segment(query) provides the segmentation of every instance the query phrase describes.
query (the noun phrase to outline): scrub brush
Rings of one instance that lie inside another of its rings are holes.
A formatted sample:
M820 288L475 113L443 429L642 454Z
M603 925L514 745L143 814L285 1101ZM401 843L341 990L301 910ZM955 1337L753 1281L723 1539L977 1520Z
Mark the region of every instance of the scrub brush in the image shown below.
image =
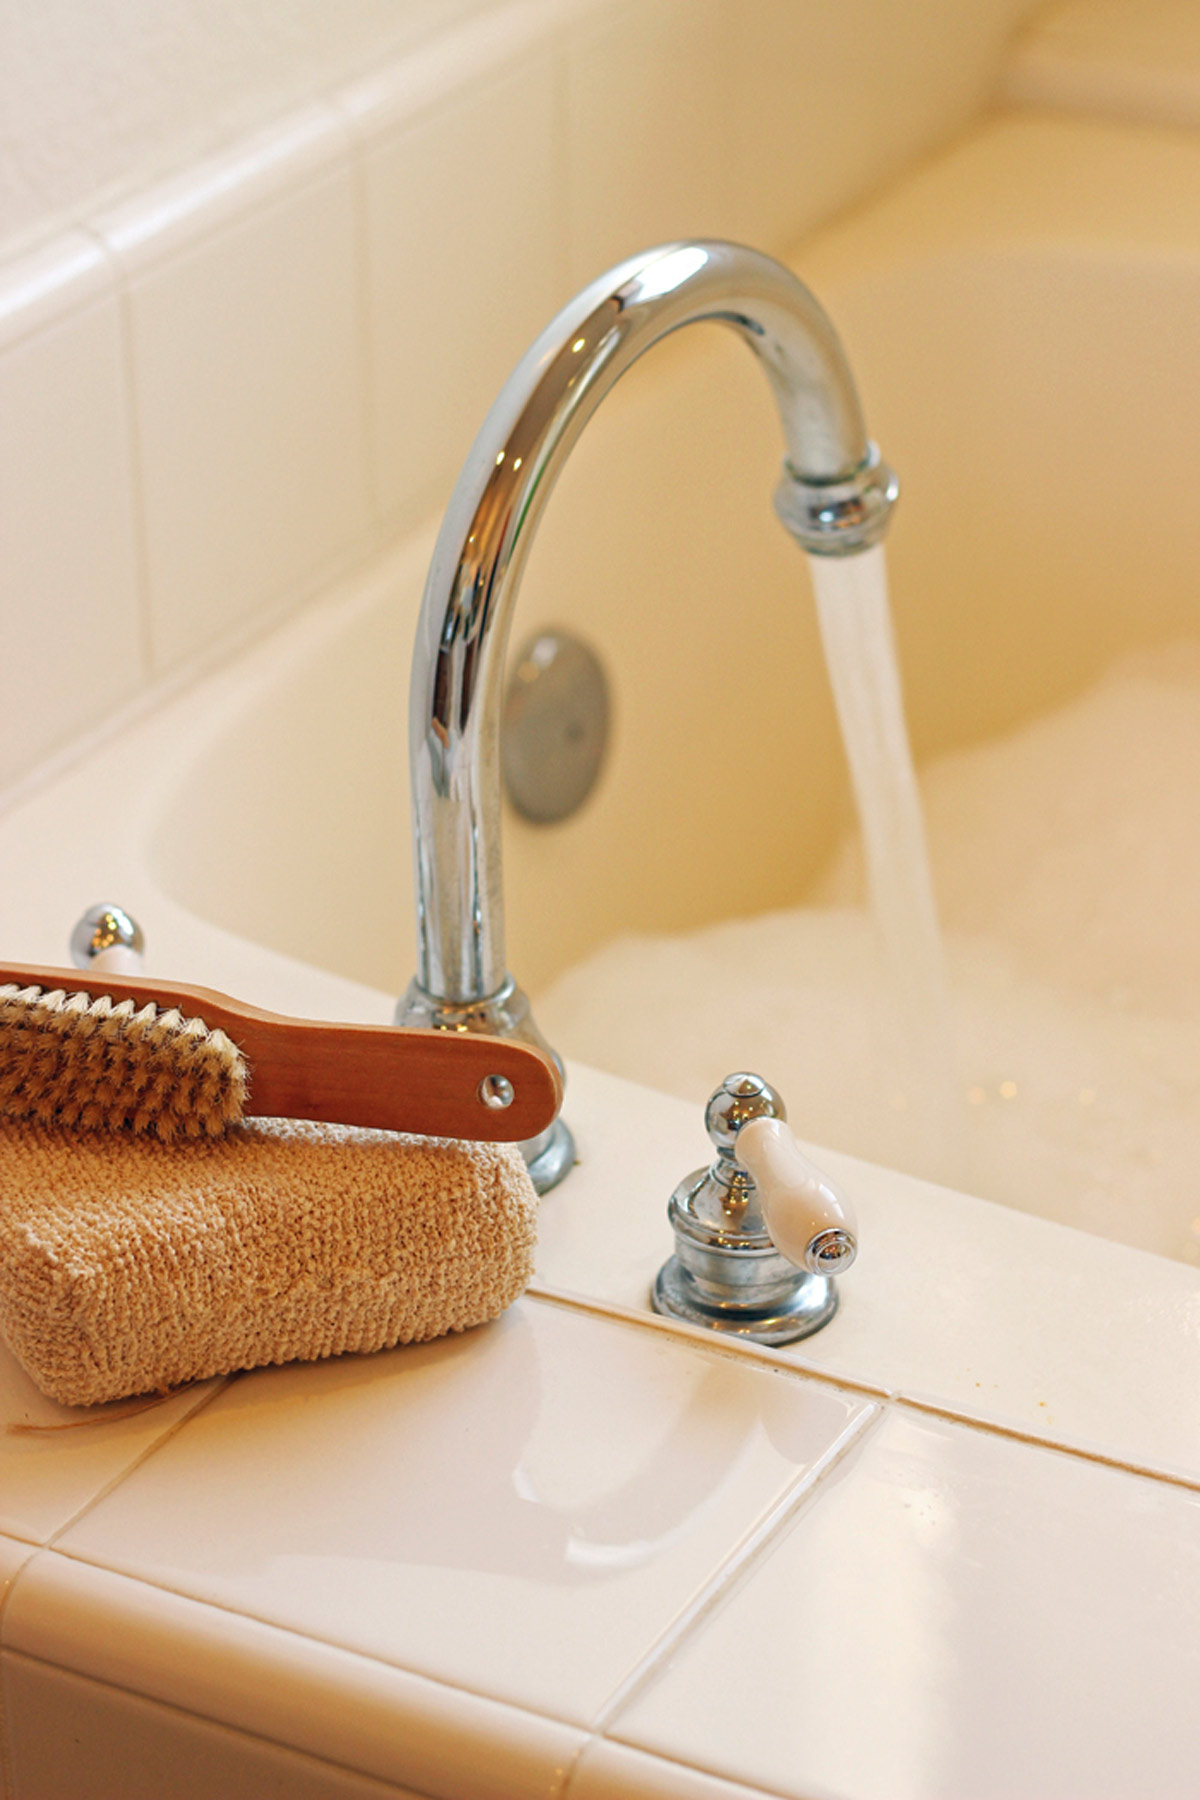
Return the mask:
M242 1117L288 1118L480 1141L509 1142L533 1138L550 1126L561 1103L561 1080L549 1057L517 1041L460 1033L340 1024L288 1018L251 1007L212 991L128 974L10 965L0 967L0 1116L45 1126L121 1130L166 1142L217 1137Z

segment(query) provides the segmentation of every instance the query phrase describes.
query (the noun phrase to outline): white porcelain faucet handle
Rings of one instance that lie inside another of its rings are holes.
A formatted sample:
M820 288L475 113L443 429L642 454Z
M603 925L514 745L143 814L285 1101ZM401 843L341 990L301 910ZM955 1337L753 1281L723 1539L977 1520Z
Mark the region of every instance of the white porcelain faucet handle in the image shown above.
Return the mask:
M843 1273L853 1262L857 1253L857 1228L852 1206L839 1187L804 1155L784 1120L762 1115L749 1120L738 1129L734 1154L755 1182L766 1227L775 1246L793 1265L824 1275Z

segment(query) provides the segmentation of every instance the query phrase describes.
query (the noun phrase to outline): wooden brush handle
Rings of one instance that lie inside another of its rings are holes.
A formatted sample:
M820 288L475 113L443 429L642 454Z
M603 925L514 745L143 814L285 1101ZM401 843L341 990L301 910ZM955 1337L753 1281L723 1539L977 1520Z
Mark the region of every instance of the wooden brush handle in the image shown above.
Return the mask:
M514 1039L428 1030L327 1023L276 1015L203 988L163 982L151 977L114 976L50 967L2 965L0 985L10 983L146 1003L202 1019L210 1029L222 1029L242 1053L251 1074L246 1116L285 1117L483 1141L508 1142L533 1138L551 1125L561 1104L562 1084L554 1064L539 1051ZM514 1098L506 1108L489 1106L482 1097L489 1076L509 1082Z

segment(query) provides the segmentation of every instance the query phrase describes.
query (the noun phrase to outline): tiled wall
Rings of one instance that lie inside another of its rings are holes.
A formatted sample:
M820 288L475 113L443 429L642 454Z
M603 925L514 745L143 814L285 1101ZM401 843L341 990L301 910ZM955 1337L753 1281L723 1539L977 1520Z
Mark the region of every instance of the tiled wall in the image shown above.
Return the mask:
M0 655L10 676L0 716L0 795L14 792L98 725L228 651L405 524L440 506L494 392L530 339L577 286L634 249L683 234L731 235L777 249L962 124L991 92L1007 36L1032 0L861 0L852 32L828 0L516 0L487 9L349 87L335 88L183 176L74 224L0 269Z

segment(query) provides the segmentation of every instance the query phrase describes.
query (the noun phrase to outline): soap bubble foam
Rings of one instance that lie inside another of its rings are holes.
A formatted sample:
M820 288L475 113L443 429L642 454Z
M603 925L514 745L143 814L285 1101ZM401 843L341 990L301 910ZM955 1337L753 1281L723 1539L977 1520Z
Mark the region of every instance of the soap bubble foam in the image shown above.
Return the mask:
M671 937L628 937L609 943L538 997L539 1024L566 1055L701 1102L732 1068L757 1068L783 1093L799 1136L1162 1254L1200 1263L1200 641L1125 657L1088 693L1000 739L942 757L925 769L920 786L945 942L963 1147L949 1169L939 1128L945 1112L913 1076L919 1066L872 922L861 907L861 860L855 841L840 848L806 906Z

